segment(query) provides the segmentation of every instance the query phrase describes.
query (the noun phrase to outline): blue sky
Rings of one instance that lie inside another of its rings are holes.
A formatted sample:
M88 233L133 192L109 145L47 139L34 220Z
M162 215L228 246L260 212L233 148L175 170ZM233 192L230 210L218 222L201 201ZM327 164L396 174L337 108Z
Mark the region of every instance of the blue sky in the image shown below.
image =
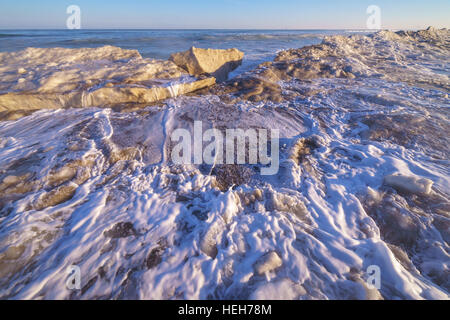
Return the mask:
M365 28L367 18L366 9L370 4L378 5L381 9L382 28L401 29L417 29L432 25L436 27L450 27L450 0L430 0L426 1L406 0L387 1L375 0L269 0L127 0L123 1L109 0L38 0L0 0L0 28L52 28L61 29L65 28L67 19L66 8L73 3L81 8L81 27L85 29L92 28L187 28L264 29L360 29Z

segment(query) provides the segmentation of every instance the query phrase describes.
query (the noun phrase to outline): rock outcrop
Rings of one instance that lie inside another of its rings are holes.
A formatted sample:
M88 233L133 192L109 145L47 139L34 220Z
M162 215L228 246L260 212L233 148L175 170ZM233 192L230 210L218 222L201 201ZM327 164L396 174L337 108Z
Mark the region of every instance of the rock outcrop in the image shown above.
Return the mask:
M185 70L190 74L196 76L206 74L213 76L219 81L224 81L228 79L228 74L240 65L244 56L244 53L234 48L225 50L217 49L204 49L192 47L192 48L184 52L172 54L169 60Z

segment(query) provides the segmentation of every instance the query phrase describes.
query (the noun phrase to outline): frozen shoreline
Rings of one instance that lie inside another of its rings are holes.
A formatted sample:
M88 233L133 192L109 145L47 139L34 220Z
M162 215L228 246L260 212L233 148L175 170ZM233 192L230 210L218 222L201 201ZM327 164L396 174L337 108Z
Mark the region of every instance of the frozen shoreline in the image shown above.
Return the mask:
M277 298L296 299L449 299L450 234L449 105L449 31L430 30L413 33L380 32L374 36L326 37L321 45L281 52L276 59L226 82L126 113L115 112L108 108L76 108L38 111L14 121L0 121L0 298L89 299L97 298L194 299ZM250 166L173 166L166 156L172 147L167 138L176 127L192 130L193 120L202 120L206 126L221 128L280 128L281 146L280 172L272 177L262 177ZM82 291L66 290L67 267L74 264L81 268ZM372 264L381 268L381 290L371 290L366 285L366 270ZM2 82L3 90L10 90L13 80ZM399 174L407 178L391 178Z

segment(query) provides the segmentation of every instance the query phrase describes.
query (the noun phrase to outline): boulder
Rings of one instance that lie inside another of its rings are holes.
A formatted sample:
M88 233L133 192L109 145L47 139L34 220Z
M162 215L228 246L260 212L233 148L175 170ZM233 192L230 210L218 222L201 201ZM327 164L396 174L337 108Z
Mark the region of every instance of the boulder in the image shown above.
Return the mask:
M169 60L175 63L176 65L185 70L190 74L196 76L204 74L208 74L214 76L219 81L226 81L229 73L241 65L244 53L235 48L226 50L218 49L202 49L193 47L185 52L182 52L172 54Z

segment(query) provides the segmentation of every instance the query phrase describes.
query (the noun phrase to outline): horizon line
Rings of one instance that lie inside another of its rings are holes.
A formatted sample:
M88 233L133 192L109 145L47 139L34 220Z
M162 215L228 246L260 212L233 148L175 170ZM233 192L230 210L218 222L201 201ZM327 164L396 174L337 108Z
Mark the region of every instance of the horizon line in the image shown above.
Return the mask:
M227 30L231 31L235 30L268 31L354 31L364 31L371 32L385 30L393 31L394 30L422 30L415 28L384 28L378 29L356 28L335 28L337 29L329 28L264 28L125 28L121 27L117 28L82 28L78 29L56 28L41 28L43 27L35 28L31 27L9 28L0 27L0 30L40 30L65 31L76 32L86 30L90 31L91 30L175 30L173 31L180 30ZM435 28L438 29L448 29L446 28Z

